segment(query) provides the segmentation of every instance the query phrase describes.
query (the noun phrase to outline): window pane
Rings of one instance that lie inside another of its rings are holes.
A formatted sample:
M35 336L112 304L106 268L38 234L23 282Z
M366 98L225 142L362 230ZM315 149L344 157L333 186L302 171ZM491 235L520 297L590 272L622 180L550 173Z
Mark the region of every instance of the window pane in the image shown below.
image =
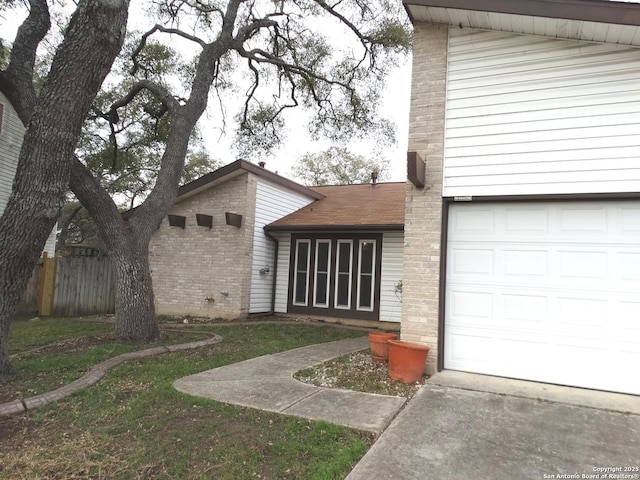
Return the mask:
M295 303L306 304L306 276L301 274L296 275L295 296Z
M374 243L370 242L361 242L361 273L372 274Z
M314 306L323 307L328 307L328 282L330 266L329 267L330 253L330 240L319 240L316 242L315 271L315 275Z
M370 309L372 306L372 300L371 296L372 292L371 285L372 287L372 276L368 275L362 275L360 278L360 290L359 307L364 308Z
M358 286L357 291L358 302L357 309L360 310L373 311L373 297L374 275L376 244L375 240L361 240L359 244Z
M296 242L296 257L295 262L296 268L294 282L294 296L293 303L300 305L307 305L308 301L309 267L310 242L307 240L301 240Z
M338 306L349 307L350 283L350 276L347 274L339 274L337 279L336 296L336 305Z
M318 242L317 247L317 264L319 272L328 272L329 252L329 248L330 244L327 242L321 242L323 243Z
M298 251L297 258L297 270L306 272L308 263L308 254L309 244L305 242L306 243L301 242L297 244Z
M339 260L338 271L341 273L348 273L350 269L351 245L350 243L339 243Z
M337 246L337 269L335 289L335 308L350 308L351 304L352 264L352 241L339 240Z
M325 273L318 273L316 277L316 298L315 303L318 305L322 305L326 306L327 304L328 275Z

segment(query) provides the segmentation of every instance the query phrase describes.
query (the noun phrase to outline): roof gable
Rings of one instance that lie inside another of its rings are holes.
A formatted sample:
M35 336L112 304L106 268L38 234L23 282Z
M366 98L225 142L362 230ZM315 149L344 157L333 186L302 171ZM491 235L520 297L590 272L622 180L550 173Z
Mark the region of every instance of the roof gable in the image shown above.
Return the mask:
M316 199L322 198L321 194L311 189L247 161L241 159L222 167L180 187L177 194L176 203L229 180L239 175L249 172L289 189L310 197Z

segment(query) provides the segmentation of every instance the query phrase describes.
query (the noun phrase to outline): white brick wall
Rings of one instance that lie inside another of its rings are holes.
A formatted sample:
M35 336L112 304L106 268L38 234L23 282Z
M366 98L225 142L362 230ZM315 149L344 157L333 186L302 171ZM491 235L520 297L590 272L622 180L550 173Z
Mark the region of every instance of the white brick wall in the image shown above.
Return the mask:
M426 163L427 189L416 189L412 184L408 184L405 224L405 237L401 339L426 344L431 347L426 369L429 374L436 372L439 311L440 255L442 209L442 177L447 59L448 26L424 24L416 22L414 28L412 85L408 151L417 151Z

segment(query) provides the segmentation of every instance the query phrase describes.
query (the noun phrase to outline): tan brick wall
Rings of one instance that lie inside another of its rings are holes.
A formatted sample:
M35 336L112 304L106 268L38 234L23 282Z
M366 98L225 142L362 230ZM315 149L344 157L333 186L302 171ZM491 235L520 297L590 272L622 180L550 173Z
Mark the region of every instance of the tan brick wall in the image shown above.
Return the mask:
M157 313L162 314L232 318L246 316L249 308L249 299L257 177L252 174L245 173L176 204L169 213L186 216L186 229L170 227L166 218L152 239L150 247L150 258ZM241 228L225 225L225 211L243 215ZM196 221L195 213L213 215L213 228L198 227Z
M401 339L427 344L431 347L426 369L429 374L436 372L438 331L442 204L442 169L443 161L447 47L448 26L415 23L414 28L413 65L408 151L417 151L426 163L426 181L428 188L417 189L408 183L405 223L405 237Z

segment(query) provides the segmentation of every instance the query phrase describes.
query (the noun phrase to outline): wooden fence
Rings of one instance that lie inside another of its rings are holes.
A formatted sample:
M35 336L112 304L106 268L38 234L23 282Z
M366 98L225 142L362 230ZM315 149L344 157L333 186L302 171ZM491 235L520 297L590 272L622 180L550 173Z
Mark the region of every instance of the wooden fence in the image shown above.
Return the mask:
M37 310L38 314L42 316L58 315L63 316L71 316L115 313L115 277L109 258L101 255L83 256L76 255L72 256L48 258L46 254L42 258L41 263L35 270L21 304L22 313L30 313ZM33 305L34 293L34 285L37 285L37 303Z

